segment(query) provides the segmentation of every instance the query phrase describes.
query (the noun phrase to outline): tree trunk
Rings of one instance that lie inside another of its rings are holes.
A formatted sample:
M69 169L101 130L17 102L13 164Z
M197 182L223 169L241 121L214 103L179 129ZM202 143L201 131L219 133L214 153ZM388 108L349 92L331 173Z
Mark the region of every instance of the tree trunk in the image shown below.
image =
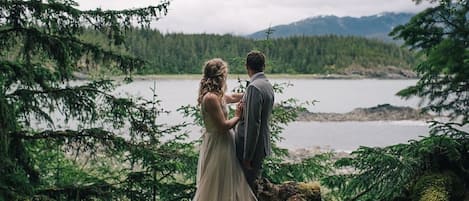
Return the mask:
M16 120L14 112L11 105L9 104L8 103L6 98L3 93L0 92L0 117L1 115L0 122L0 161L4 161L6 160L10 161L10 151L9 146L10 148L11 138L10 133L15 130L16 124Z
M7 188L9 184L8 178L11 177L11 173L14 168L14 166L10 157L9 150L10 142L11 140L9 135L10 129L11 131L12 120L10 115L12 114L5 98L3 94L0 94L0 141L0 187ZM7 200L13 197L12 193L7 190L3 190L0 188L0 200Z

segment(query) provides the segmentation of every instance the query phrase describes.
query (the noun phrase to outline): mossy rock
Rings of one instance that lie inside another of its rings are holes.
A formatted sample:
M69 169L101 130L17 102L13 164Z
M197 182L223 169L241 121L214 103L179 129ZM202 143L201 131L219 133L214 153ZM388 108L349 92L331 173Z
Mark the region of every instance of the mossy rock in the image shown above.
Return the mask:
M304 195L307 200L321 200L321 194L320 187L319 183L315 182L309 182L307 183L301 182L299 183L298 183L297 187L300 193Z
M452 172L446 172L442 173L431 173L421 176L415 184L412 191L412 201L459 201L463 199L465 192L464 182L455 174Z
M260 179L262 180L258 180L258 190L259 188L258 195L259 201L321 201L321 194L320 187L319 183L315 182L298 182L300 183L294 182L287 182L280 184L274 184L265 179Z

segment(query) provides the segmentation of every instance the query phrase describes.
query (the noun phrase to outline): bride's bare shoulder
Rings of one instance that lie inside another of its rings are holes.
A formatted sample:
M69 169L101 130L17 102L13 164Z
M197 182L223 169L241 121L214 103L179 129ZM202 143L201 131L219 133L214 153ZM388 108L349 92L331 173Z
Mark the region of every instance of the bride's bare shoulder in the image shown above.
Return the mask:
M202 100L205 105L209 104L210 105L215 105L219 104L219 98L215 93L207 92L209 93L205 94Z

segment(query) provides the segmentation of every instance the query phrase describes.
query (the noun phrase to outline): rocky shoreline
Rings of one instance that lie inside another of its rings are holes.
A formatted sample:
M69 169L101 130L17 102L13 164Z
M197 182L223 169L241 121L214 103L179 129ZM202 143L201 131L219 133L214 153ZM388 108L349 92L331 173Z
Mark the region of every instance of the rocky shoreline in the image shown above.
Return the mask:
M403 68L392 66L387 66L372 68L366 68L358 66L350 66L340 71L340 74L342 74L346 76L360 76L369 78L388 79L414 79L418 78L418 76L415 72L410 69Z
M335 160L346 157L350 156L350 153L343 151L339 151L332 149L331 148L327 146L323 147L317 146L313 146L315 147L304 148L288 149L288 155L284 160L284 162L291 163L298 163L306 159L319 154L330 153L332 154L332 159Z
M411 120L430 120L434 118L433 116L427 113L422 112L420 109L416 109L409 107L394 106L389 104L382 104L374 107L368 108L357 108L350 112L344 113L318 113L306 111L298 114L297 121L316 121L320 122L333 121L388 121Z
M365 79L417 79L418 77L416 73L409 69L395 67L391 66L375 68L368 68L353 66L351 66L337 72L322 74L268 74L269 78L294 79ZM144 75L136 74L132 74L132 80L145 80L168 79L200 79L201 74L148 74ZM87 80L105 77L107 79L119 81L123 80L126 76L122 75L95 75L85 72L73 72L74 78L78 80ZM234 78L238 77L242 79L248 79L247 74L231 74L230 76Z

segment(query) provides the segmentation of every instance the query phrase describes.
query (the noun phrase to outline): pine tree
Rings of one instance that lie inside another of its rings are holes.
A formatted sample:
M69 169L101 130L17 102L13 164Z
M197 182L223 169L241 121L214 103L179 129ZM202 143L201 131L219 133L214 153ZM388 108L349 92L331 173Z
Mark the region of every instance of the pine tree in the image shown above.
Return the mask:
M74 72L79 71L83 68L97 66L109 66L120 69L130 79L131 73L146 63L142 60L116 51L94 42L83 40L81 36L85 29L92 29L103 34L109 47L123 45L125 32L136 22L143 28L148 28L151 22L158 19L166 14L169 2L164 0L157 5L142 8L121 10L79 10L74 0L33 0L29 1L11 0L1 0L0 8L0 81L0 200L114 200L126 197L131 200L152 200L172 197L181 200L185 197L190 197L192 181L183 179L193 177L194 171L181 172L181 169L195 169L186 165L182 161L195 160L191 144L181 142L185 135L180 131L185 125L168 126L157 123L158 118L164 111L158 106L159 100L145 100L138 98L121 97L111 94L115 84L108 80L95 80L75 82ZM162 141L162 135L174 140ZM64 126L70 125L68 129L60 129Z
M468 19L469 7L469 1L463 0L452 1L448 0L440 0L438 5L433 8L425 10L413 18L408 24L396 27L392 34L397 37L405 40L405 45L417 50L426 58L424 62L420 63L415 69L422 77L416 85L401 91L399 95L406 97L419 96L429 101L424 108L435 113L449 114L452 119L464 124L469 123L469 50L469 23Z
M324 181L337 192L337 197L346 200L439 200L443 201L458 200L466 200L469 183L469 133L461 127L468 126L469 106L469 50L469 23L468 19L469 1L465 0L428 0L436 4L414 16L407 24L396 27L391 34L405 41L405 45L418 52L422 59L415 69L421 77L417 84L399 92L398 95L407 98L413 96L423 98L424 108L429 111L436 113L441 113L451 118L445 122L432 122L429 135L418 140L412 140L405 144L399 144L382 148L376 147L361 147L352 153L352 157L337 161L336 165L340 168L347 168L354 173L333 175Z

